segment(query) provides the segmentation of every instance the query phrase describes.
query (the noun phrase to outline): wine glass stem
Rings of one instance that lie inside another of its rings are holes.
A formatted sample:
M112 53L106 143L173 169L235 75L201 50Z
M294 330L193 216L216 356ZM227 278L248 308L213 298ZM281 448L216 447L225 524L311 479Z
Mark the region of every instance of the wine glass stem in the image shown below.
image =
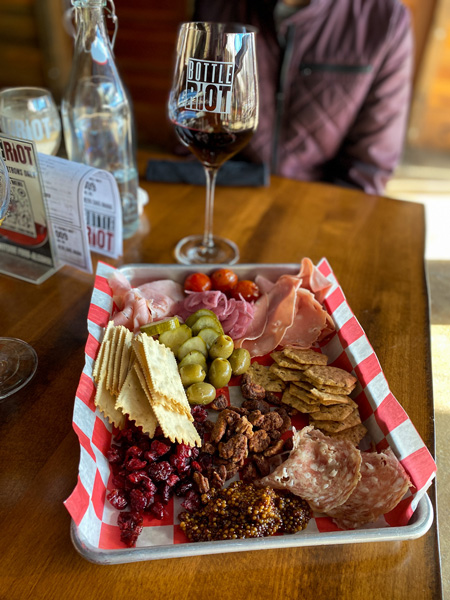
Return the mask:
M205 222L203 240L203 244L206 248L211 249L214 247L213 234L213 222L214 200L216 180L218 168L210 167L205 166L206 180L206 195L205 218Z

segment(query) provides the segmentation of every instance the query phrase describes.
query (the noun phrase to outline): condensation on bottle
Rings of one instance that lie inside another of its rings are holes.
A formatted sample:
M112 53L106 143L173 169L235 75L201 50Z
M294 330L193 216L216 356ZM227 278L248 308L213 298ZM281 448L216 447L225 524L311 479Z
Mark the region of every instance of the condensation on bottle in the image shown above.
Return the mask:
M115 63L113 51L106 24L105 12L106 0L71 0L75 10L76 35L71 73L61 107L65 143L67 154L70 160L108 171L115 177L121 198L123 225L123 238L130 238L139 226L138 193L139 181L136 160L135 129L131 103ZM112 16L117 26L117 19L113 10Z

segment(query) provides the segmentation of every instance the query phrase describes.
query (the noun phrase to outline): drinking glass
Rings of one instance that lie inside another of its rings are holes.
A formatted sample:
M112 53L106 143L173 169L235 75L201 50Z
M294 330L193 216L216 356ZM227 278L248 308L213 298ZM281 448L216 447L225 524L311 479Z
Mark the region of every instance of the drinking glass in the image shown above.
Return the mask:
M61 119L56 105L51 93L44 88L30 87L19 87L15 88L8 88L0 91L0 126L3 133L22 139L34 141L38 152L55 155L60 147L61 137Z
M0 337L0 401L14 393L27 384L33 376L37 367L37 356L35 350L27 343L19 339L14 338ZM4 219L9 205L10 189L8 172L3 161L0 156L0 226Z
M203 164L206 175L206 201L204 235L192 235L182 239L175 248L175 256L179 263L187 264L236 263L239 258L239 251L235 243L227 239L213 235L213 218L215 183L218 170L222 164L239 151L247 144L258 124L258 87L256 67L255 42L256 29L244 25L200 22L191 22L181 24L178 37L176 62L168 109L170 119L180 140Z

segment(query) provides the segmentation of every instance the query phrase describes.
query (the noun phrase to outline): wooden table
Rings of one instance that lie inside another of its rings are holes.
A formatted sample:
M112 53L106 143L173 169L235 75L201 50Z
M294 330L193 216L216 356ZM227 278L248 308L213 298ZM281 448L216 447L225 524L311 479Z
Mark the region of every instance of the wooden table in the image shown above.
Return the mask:
M70 518L63 504L76 484L80 448L71 424L75 392L84 361L84 347L87 337L86 320L94 276L65 267L39 287L0 275L0 331L2 336L14 336L31 342L40 358L36 378L24 389L0 404L0 598L7 600L24 599L153 599L196 600L258 598L333 600L338 598L441 599L441 582L436 520L428 533L414 541L287 549L165 560L105 567L91 564L77 554L69 538ZM404 407L430 450L434 455L434 418L432 393L427 289L424 268L424 211L421 205L371 196L331 186L301 183L273 177L269 188L218 188L216 197L215 232L235 239L241 249L241 262L298 262L305 255L316 261L327 256L355 312L376 351L393 392ZM203 224L204 190L199 186L143 183L151 196L138 233L125 244L123 259L116 264L138 262L171 263L173 247L183 235L200 232Z

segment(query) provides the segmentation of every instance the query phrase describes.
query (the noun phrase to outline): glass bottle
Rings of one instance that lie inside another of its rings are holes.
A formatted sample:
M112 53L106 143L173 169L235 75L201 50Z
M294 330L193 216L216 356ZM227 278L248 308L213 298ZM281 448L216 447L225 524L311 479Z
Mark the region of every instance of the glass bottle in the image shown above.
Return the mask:
M136 165L135 138L134 123L131 104L115 63L113 51L106 25L105 13L107 0L71 0L75 10L76 36L72 67L69 82L61 107L66 149L69 159L78 162L109 171L116 178L121 198L123 221L123 238L130 238L139 226L138 198L138 174ZM112 18L118 26L113 3Z

